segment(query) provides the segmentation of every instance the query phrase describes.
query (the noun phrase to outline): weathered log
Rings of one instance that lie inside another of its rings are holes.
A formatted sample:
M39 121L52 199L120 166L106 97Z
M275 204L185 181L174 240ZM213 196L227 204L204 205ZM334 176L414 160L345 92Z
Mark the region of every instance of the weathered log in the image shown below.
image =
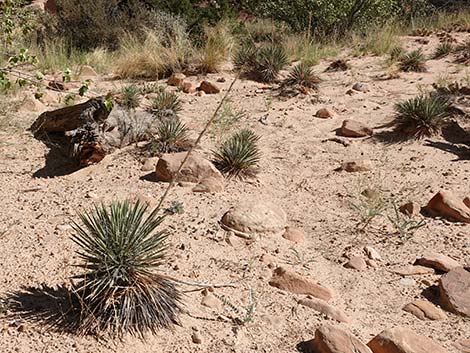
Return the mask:
M74 130L87 124L95 122L98 123L102 122L107 119L109 113L102 99L96 98L83 103L62 108L57 110L45 112L39 116L37 120L33 124L30 129L34 134L44 132L64 132Z
M141 140L145 137L145 133L150 127L154 120L153 115L143 112L130 114L116 105L110 113L101 99L92 99L87 102L41 114L30 128L36 138L40 140L55 152L60 151L62 155L73 159L79 167L83 167L100 162L105 156L117 149Z

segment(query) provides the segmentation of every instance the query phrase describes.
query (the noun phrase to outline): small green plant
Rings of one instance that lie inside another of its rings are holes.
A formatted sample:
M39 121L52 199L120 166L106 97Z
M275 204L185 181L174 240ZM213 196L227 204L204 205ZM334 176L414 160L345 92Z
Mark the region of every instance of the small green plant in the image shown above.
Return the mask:
M150 111L156 116L160 118L168 117L173 117L177 116L180 111L182 110L182 106L181 102L176 94L168 91L163 90L158 92L156 96L151 103Z
M359 217L359 221L356 228L360 231L364 231L371 223L375 218L383 216L384 211L388 208L388 203L380 192L378 192L371 194L362 194L353 200L350 201L350 205L353 210L357 213Z
M421 49L418 49L411 52L405 54L401 57L399 65L400 70L406 72L427 72L426 63L426 59Z
M397 233L402 239L406 240L412 237L415 231L424 226L426 223L424 219L418 221L414 219L404 215L400 212L395 202L393 202L393 214L387 216L387 217L393 226Z
M440 43L436 49L433 56L434 59L439 59L448 56L454 49L454 47L452 43L448 41L443 41L445 42Z
M316 90L318 89L318 84L321 80L313 71L312 67L303 63L301 63L293 67L286 81L287 84L292 85L297 85Z
M73 94L67 94L64 98L64 103L66 106L70 106L75 104L75 95Z
M307 258L297 250L293 248L288 249L291 251L290 255L286 256L285 261L288 264L292 266L300 266L306 269L310 269L310 265L316 261L317 260L313 257Z
M181 214L185 213L184 212L184 205L182 202L178 201L173 201L171 204L171 206L165 209L164 212L170 215Z
M256 301L253 289L249 287L249 302L247 307L245 308L240 307L232 303L229 299L224 296L221 296L215 293L212 294L234 312L239 316L232 318L234 322L239 325L244 325L248 323L253 321L256 311L257 302Z
M257 75L264 82L270 83L275 81L278 77L280 71L289 63L287 54L284 48L278 45L269 45L259 49L256 56L255 71Z
M239 177L252 176L256 173L256 169L261 157L261 153L258 147L259 136L252 131L247 129L243 129L235 133L221 145L217 151L214 151L214 163L219 170L231 177Z
M397 114L395 118L395 127L396 131L408 137L419 139L427 137L431 137L440 133L441 129L447 118L451 116L451 103L444 97L434 94L423 94L416 97L396 104L395 107Z
M142 94L159 93L160 93L166 89L161 85L157 83L146 83L144 82L139 88L139 89Z
M250 41L248 44L244 44L238 48L235 52L233 56L233 62L235 69L244 71L248 71L252 70L256 62L257 49Z
M172 119L165 119L159 122L155 132L156 137L152 140L151 145L151 151L153 152L166 153L177 152L185 150L189 147L189 131L185 124L176 118Z
M129 86L124 86L121 91L121 103L125 108L129 110L137 108L140 104L141 99L140 96L141 91L139 87L135 85L127 85Z
M392 62L396 62L401 60L405 53L405 50L400 46L396 46L390 50L390 61Z
M165 231L157 231L164 218L157 216L157 209L146 216L147 206L139 203L132 204L128 201L114 202L108 207L101 205L79 215L83 226L73 222L74 234L71 238L79 248L77 253L82 262L79 267L83 269L82 274L76 276L73 288L74 299L78 302L78 330L86 334L103 332L113 337L121 337L129 333L143 337L148 332L154 333L161 328L167 328L178 322L177 317L180 311L181 294L171 279L155 272L166 260L166 250L165 241L168 235Z
M246 117L246 113L242 110L238 110L233 107L233 103L230 101L225 101L218 112L216 117L211 127L211 133L215 136L219 138L225 135L235 124L241 120Z

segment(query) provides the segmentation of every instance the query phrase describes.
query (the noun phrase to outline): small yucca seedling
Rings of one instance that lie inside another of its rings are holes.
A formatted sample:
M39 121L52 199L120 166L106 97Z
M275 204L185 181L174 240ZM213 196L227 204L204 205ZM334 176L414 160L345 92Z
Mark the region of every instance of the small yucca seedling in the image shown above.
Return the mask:
M252 131L247 129L243 129L235 133L219 147L218 151L214 151L214 162L217 168L222 172L226 174L230 177L238 177L253 176L256 171L255 169L260 160L261 154L258 146L259 136Z
M233 56L233 63L236 70L248 71L253 70L253 68L256 64L256 59L257 49L253 44L249 43L241 46L235 52Z
M427 71L425 63L426 63L426 59L421 49L418 49L405 54L401 57L399 66L401 71L408 72L425 72Z
M176 94L168 91L163 90L158 92L156 97L152 101L150 109L152 113L158 117L162 117L170 115L175 116L182 110L182 106L181 102Z
M268 45L268 46L261 48L258 52L256 56L256 61L255 70L257 74L262 81L270 83L277 79L280 71L289 63L287 54L283 47L275 45Z
M313 71L312 67L304 63L300 63L293 68L290 73L288 79L287 77L286 83L290 85L297 85L305 87L316 90L318 84L321 80Z
M171 119L166 119L161 121L158 125L156 129L156 139L151 143L152 149L156 150L161 153L179 152L186 149L189 145L189 131L185 124L180 121L176 118Z
M445 120L451 115L451 103L444 98L436 95L425 94L396 104L395 109L397 113L395 120L396 131L403 133L408 137L419 139L426 137L431 137L440 133Z
M122 88L121 95L121 103L125 108L129 109L133 109L137 108L140 104L141 99L140 96L141 91L140 88L134 85L130 85Z
M452 52L454 48L451 42L446 41L441 43L440 43L438 47L437 47L433 57L436 59L439 59L444 57L448 55Z
M113 337L121 337L128 333L142 337L149 332L154 333L161 328L167 328L178 322L177 317L180 311L180 301L181 295L171 279L155 272L166 260L166 244L167 232L157 230L164 217L158 217L156 209L146 216L147 206L139 203L132 204L128 201L122 202L114 202L108 207L101 205L79 215L83 226L76 223L73 226L75 233L71 239L80 247L77 253L82 262L79 266L83 269L83 273L75 278L73 293L78 302L79 314L77 325L79 332L86 334L108 334Z
M390 50L390 60L393 62L400 61L405 53L404 49L402 47L398 46L393 48Z

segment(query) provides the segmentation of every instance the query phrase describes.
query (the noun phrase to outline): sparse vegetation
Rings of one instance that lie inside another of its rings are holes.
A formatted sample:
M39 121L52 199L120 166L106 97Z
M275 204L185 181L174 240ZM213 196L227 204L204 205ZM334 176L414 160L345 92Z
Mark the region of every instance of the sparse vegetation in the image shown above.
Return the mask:
M78 255L82 262L79 267L83 269L83 273L75 277L73 293L79 305L78 328L83 333L107 334L114 336L121 337L128 333L143 337L147 333L154 333L161 328L168 328L178 322L181 296L172 280L155 272L165 261L165 240L168 234L164 231L156 231L163 221L163 217L158 217L155 210L146 216L147 206L139 203L132 204L128 201L112 203L108 208L104 205L96 206L93 210L82 213L80 217L82 224L74 223L75 232L72 238L79 248Z
M218 71L223 63L230 57L232 49L234 45L234 41L229 23L225 21L222 21L213 27L205 27L205 38L203 47L199 50L198 57L198 65L202 72L207 73L213 73Z
M213 295L217 298L232 311L239 316L233 319L234 323L240 325L244 325L253 321L254 317L256 313L256 307L257 303L255 297L253 289L249 287L249 302L246 308L243 308L232 303L227 297L223 296L213 293Z
M434 54L434 58L437 59L439 59L445 57L450 54L453 50L454 49L453 44L447 41L443 41L445 42L440 43L436 49Z
M405 241L411 238L416 231L424 226L426 223L424 219L418 220L406 216L400 212L395 202L392 202L393 209L393 213L386 216L393 226L399 236Z
M416 97L396 104L395 109L397 113L395 120L395 127L396 131L408 138L412 138L421 139L425 137L431 137L440 133L442 127L446 120L451 114L451 106L448 100L442 97L432 94L423 94Z
M218 169L230 177L241 177L252 176L256 173L256 169L261 157L261 153L258 147L259 136L252 131L247 129L243 129L235 133L221 145L217 151L214 151L214 162Z
M262 81L270 83L276 80L280 71L288 64L288 58L286 53L283 47L276 45L270 45L260 48L256 56L255 71L258 76Z
M218 139L223 138L232 128L236 123L241 121L246 115L245 111L235 109L232 101L226 101L222 106L217 115L211 127L211 131L212 135Z
M165 90L161 90L153 100L152 99L150 110L154 115L161 119L168 118L175 118L182 109L182 105L177 94Z
M399 68L400 66L401 71L408 72L427 72L426 63L426 59L421 49L418 49L402 55L400 59Z
M121 90L121 98L120 103L127 109L133 109L137 108L140 104L141 100L140 95L141 93L140 88L135 85L127 85L129 86L124 86Z
M315 74L312 67L303 63L300 63L292 68L291 73L290 71L289 76L285 82L290 85L296 85L301 86L312 89L317 90L317 84L321 81L319 77Z
M189 147L189 131L185 124L180 121L176 118L172 118L170 119L165 119L159 122L154 133L155 137L151 142L150 145L151 152L156 153L164 153L177 152L185 150Z

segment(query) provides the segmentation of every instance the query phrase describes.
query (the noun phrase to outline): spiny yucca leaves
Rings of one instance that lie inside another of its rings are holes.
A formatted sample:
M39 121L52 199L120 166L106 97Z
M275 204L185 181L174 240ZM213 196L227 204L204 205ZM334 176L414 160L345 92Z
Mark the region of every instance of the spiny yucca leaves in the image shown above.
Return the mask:
M184 150L188 147L189 143L189 136L188 138L189 131L185 124L178 119L174 118L161 121L157 127L156 132L156 138L154 142L157 145L152 146L162 153L177 152Z
M405 53L405 52L403 48L399 46L395 47L390 50L390 58L392 62L400 61Z
M436 49L433 57L436 59L442 58L448 55L453 51L453 47L452 43L451 43L447 41L440 43Z
M218 151L214 151L214 162L218 169L230 177L238 177L251 176L255 174L255 168L260 160L261 154L257 144L260 138L252 130L244 129L235 133L219 147Z
M178 96L174 93L163 90L158 92L156 96L153 100L151 104L151 108L150 109L152 113L159 117L163 117L169 115L175 116L181 111L182 107L181 101L180 101Z
M313 71L312 67L304 63L301 63L293 67L286 81L287 84L293 85L297 85L317 90L317 85L320 81L320 79Z
M134 109L138 107L141 101L140 96L141 91L140 88L134 85L130 85L122 88L121 97L122 95L121 102L121 103L125 108L130 109Z
M277 79L279 72L289 63L287 54L283 47L276 45L270 45L260 48L256 56L256 72L260 77L261 80L265 82L272 82Z
M77 325L79 332L86 334L108 334L114 337L120 337L128 333L143 337L148 332L154 333L161 328L167 328L177 322L177 316L180 310L180 301L181 295L171 280L153 272L166 261L166 248L164 243L167 237L166 231L156 231L164 217L158 217L155 210L145 217L147 206L139 203L132 204L128 201L112 203L109 207L102 205L80 215L82 226L74 222L73 226L75 233L71 238L79 247L78 256L84 262L79 265L85 272L75 277L74 292L78 304L79 316Z
M423 72L427 71L425 63L426 59L421 49L417 49L409 53L404 54L400 59L400 64L399 66L402 71L409 72Z
M252 69L256 62L257 48L253 44L249 43L250 44L245 44L236 50L233 56L233 63L236 70L248 71Z
M445 121L451 114L451 103L444 98L436 95L425 94L396 104L395 108L397 115L395 120L396 130L399 132L404 133L406 137L410 137L418 139L429 137L439 134Z

